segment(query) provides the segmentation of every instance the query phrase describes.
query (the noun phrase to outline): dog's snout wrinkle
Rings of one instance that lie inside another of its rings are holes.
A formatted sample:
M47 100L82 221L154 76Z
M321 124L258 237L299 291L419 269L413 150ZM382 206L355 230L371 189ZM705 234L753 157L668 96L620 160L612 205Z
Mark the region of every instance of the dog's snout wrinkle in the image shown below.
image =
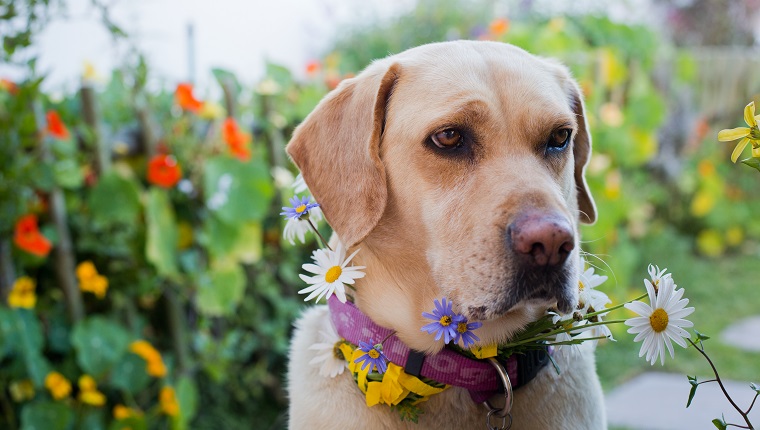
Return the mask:
M519 216L508 226L508 242L514 252L521 256L524 263L530 266L542 267L551 266L558 266L564 263L574 248L574 237L573 230L569 222L562 215L551 213L530 212Z

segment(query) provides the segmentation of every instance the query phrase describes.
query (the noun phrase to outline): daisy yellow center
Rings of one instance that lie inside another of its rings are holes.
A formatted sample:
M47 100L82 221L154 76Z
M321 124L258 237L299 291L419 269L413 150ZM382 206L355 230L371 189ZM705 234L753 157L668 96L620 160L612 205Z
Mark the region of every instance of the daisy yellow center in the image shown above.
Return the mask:
M451 316L447 315L445 315L441 317L439 321L440 324L445 327L450 325L452 323L452 319Z
M457 332L460 333L465 333L468 331L467 327L467 323L463 322L461 322L457 324Z
M326 282L331 283L335 282L340 276L342 273L342 268L339 266L334 266L327 270L325 277Z
M663 331L667 328L669 320L668 313L661 308L658 308L649 316L651 328L656 332L659 333Z
M295 208L296 212L300 214L304 212L306 209L306 205L303 204Z
M379 358L380 354L376 349L370 349L367 354L368 354L370 358L375 359Z
M579 291L584 291L585 287L584 283L581 281L579 281Z

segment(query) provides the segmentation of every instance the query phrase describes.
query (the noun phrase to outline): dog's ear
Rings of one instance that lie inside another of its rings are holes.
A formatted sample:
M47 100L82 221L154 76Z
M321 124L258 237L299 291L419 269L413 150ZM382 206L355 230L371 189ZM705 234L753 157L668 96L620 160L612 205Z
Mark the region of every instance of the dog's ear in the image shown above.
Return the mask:
M300 170L305 181L328 221L346 247L351 247L364 239L377 224L385 209L387 197L387 191L385 170L379 155L379 148L384 126L387 103L400 71L399 65L380 62L373 64L355 78L344 80L335 90L328 94L297 128L286 150Z
M573 152L575 164L574 169L574 175L577 191L577 196L579 211L579 218L581 222L588 224L594 224L597 215L595 203L590 193L588 185L585 179L585 170L590 158L591 152L591 139L584 110L583 102L580 90L575 82L571 80L572 84L570 91L569 100L574 113L576 115L578 126L578 131L574 139L573 148Z

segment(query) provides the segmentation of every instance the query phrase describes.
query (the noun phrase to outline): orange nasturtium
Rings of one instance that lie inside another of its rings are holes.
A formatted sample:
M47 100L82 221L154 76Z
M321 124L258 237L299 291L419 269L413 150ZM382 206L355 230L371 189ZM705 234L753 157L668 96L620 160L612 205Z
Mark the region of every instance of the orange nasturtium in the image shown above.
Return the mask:
M177 103L183 110L195 113L199 112L203 106L203 102L196 99L193 93L193 86L189 83L179 83L175 92L175 99Z
M31 254L41 257L46 257L49 253L52 247L51 242L40 232L38 228L36 215L32 214L28 214L21 217L17 222L15 226L14 239L14 243L21 249Z
M171 188L177 184L182 177L182 173L181 168L174 156L165 154L158 154L151 159L148 164L147 175L147 180L153 184L165 188Z
M227 144L230 151L234 156L242 161L247 161L251 159L250 136L241 131L237 123L234 118L227 118L224 123L222 132L224 140Z
M67 128L56 111L51 110L47 112L46 118L47 122L47 133L56 139L65 140L71 137Z
M175 391L172 387L168 386L164 386L160 391L159 396L159 400L161 411L165 414L171 416L177 416L179 413L179 404L176 395Z

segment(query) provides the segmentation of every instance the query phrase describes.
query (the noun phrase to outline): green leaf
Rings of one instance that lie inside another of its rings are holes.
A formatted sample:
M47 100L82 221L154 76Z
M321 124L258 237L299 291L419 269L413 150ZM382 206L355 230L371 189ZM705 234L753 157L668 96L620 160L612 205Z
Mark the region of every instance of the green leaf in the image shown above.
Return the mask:
M78 421L78 428L82 429L93 430L106 430L105 422L106 418L106 411L102 409L86 408L82 414Z
M167 191L153 187L149 192L146 204L147 237L146 242L146 257L156 268L159 274L165 276L171 276L178 273L176 257L177 251L178 230L174 212Z
M688 380L691 385L691 387L686 407L688 408L690 405L695 395L697 389L699 385L695 376L689 376L687 375Z
M62 403L47 401L43 401L25 405L21 413L21 430L67 430L73 425L74 417L73 411L69 407Z
M213 260L229 260L235 262L252 263L257 261L261 258L262 248L262 231L261 224L257 222L240 223L232 224L223 221L214 216L206 218L204 228L204 243L208 248Z
M205 167L204 186L204 191L207 206L222 220L233 225L240 222L260 221L265 217L274 193L273 184L268 169L263 160L255 159L250 162L242 162L228 156L219 156L208 159Z
M189 428L189 424L197 412L198 396L198 391L194 382L189 378L185 376L180 378L176 388L177 398L179 405L179 417L173 421L172 426L174 430L184 430Z
M199 289L196 298L196 304L200 312L210 316L222 316L229 315L234 312L242 299L245 289L245 275L239 264L231 264L226 266L216 267L212 267L208 274L203 274L199 281Z
M725 418L723 415L721 419L717 418L713 420L712 419L712 423L716 426L715 427L721 430L726 430L727 426L727 423L725 422Z
M146 371L146 361L142 358L134 354L126 353L110 374L110 384L116 388L121 389L133 395L138 393L147 387L150 382L151 378Z
M754 383L750 383L750 388L757 393L760 394L760 387L758 384Z
M63 188L74 189L81 187L83 183L83 177L81 169L77 162L72 159L65 159L55 162L53 165L53 171L56 182L58 184Z
M219 68L212 68L211 72L223 88L227 88L231 93L234 101L240 93L242 88L236 76L231 72L227 70Z
M694 331L697 337L697 341L701 341L708 340L711 338L695 329Z
M90 193L88 203L95 222L108 224L113 223L133 223L137 219L141 209L138 185L135 181L121 176L115 170L111 170L100 178Z
M756 170L760 171L760 158L747 158L749 159L742 160L740 161L744 164L751 167L756 169Z
M126 353L130 339L128 332L119 325L100 316L95 316L79 322L72 331L71 341L77 352L77 362L84 372L97 377L103 375L115 365L122 357Z

